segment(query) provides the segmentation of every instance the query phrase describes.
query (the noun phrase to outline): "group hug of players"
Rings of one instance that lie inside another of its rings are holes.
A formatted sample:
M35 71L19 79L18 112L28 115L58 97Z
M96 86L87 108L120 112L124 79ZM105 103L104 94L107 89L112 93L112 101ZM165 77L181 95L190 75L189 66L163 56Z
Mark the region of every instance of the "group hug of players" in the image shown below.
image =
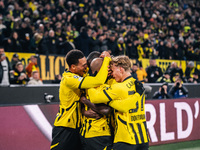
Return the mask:
M148 150L149 146L149 140L146 123L144 103L145 103L144 89L142 84L134 79L131 75L130 69L131 67L131 62L127 56L122 55L111 58L108 52L103 52L99 57L94 59L88 64L87 60L83 53L79 50L70 50L66 56L66 61L69 67L69 68L64 71L60 84L59 95L60 102L59 111L56 117L52 133L52 137L51 150Z

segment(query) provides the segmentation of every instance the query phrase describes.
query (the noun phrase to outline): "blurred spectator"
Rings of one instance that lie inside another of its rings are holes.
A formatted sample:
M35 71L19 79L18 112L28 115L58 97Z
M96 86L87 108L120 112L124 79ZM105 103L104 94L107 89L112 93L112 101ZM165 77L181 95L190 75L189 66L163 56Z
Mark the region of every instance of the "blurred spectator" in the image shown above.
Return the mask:
M174 84L171 88L169 92L172 97L175 98L183 98L188 97L188 91L186 87L182 84L182 80L183 79L180 78L176 79L176 80Z
M194 62L192 61L190 61L190 63L189 61L185 71L185 76L188 81L191 79L189 78L193 78L193 73L195 72L199 75L200 75L200 71L194 66Z
M138 70L138 67L136 63L132 65L131 70L131 74L134 79L138 80L136 71Z
M20 62L18 62L15 67L15 69L13 73L13 78L11 78L11 84L24 84L22 85L28 84L26 83L30 80L29 79L24 70L24 67L22 63Z
M173 82L171 81L169 72L166 71L163 75L162 77L158 78L156 82L159 83L164 83L162 82L171 83Z
M102 40L103 48L107 48L114 56L120 54L115 52L116 48L124 51L125 46L126 46L126 54L132 59L150 58L151 57L163 59L173 59L200 60L200 51L199 47L200 39L199 33L200 29L199 9L200 5L199 1L192 0L190 1L165 1L161 0L143 1L124 1L123 3L120 1L105 1L101 0L83 1L66 1L62 0L56 1L21 1L0 1L0 32L0 37L1 41L7 41L5 49L7 52L16 50L21 51L18 46L16 49L9 48L11 40L7 40L15 30L19 34L19 38L17 40L22 46L22 52L36 52L41 54L45 54L41 46L42 40L48 36L48 32L52 29L62 35L63 42L67 41L73 43L78 49L82 49L86 56L93 50L88 49L88 40L91 36L91 31L97 31L97 40ZM118 39L123 37L125 45L120 47L116 44L116 39ZM33 38L36 33L40 35L37 39ZM107 35L107 34L111 35L102 39L101 35ZM77 40L73 40L77 38L79 31L81 34ZM59 52L59 54L65 55L66 53ZM136 50L137 48L137 53L130 53ZM87 32L82 32L84 27Z
M181 78L181 75L178 73L176 73L173 78L173 82L174 82L179 78ZM182 79L183 82L188 82L185 80L183 81ZM185 79L184 77L183 79Z
M162 41L160 41L158 46L157 49L158 53L158 57L161 59L165 59L165 55L167 55L165 49L164 42Z
M137 65L138 68L136 72L138 79L138 81L140 81L144 83L145 82L147 82L146 76L147 78L147 73L145 69L143 69L142 64L141 62L138 62Z
M100 52L99 46L98 46L100 42L97 38L97 32L93 30L90 38L89 47L90 53L93 51L99 51Z
M89 50L89 45L90 39L88 35L88 29L84 27L82 27L80 33L80 34L75 40L75 44L76 48L81 50L85 55L86 56L88 56L90 51Z
M147 44L148 45L144 47L144 51L146 59L147 58L152 58L154 55L154 49L149 41Z
M200 76L198 72L194 72L193 75L193 83L198 84L196 83L200 83L200 77L198 76Z
M38 66L37 61L38 56L36 55L32 55L30 58L30 62L29 63L26 67L25 69L27 74L30 79L31 76L33 71L37 71L40 72L40 70Z
M0 46L3 46L3 40L5 36L4 33L7 27L4 25L3 20L3 16L0 15ZM1 2L0 1L0 3L1 3Z
M140 40L137 40L134 42L134 46L136 46L138 55L138 60L140 60L144 58L145 56L145 54Z
M43 83L40 79L39 72L38 71L34 71L33 70L32 75L30 78L30 82L29 80L28 85L42 85Z
M178 67L176 62L172 62L169 67L168 67L166 72L169 72L170 76L170 80L173 82L175 82L174 78L177 74L178 73L179 74L181 79L185 82L186 82L183 76L183 72L181 67L182 66Z
M168 87L168 83L164 82L160 88L159 86L159 90L154 93L153 98L154 99L166 99L170 98L170 96L168 92L169 91Z
M57 84L60 83L60 82L62 78L63 77L59 74L57 75L55 75L55 80L54 80L51 82L56 84L57 82Z
M156 61L155 59L150 59L149 62L150 66L146 68L147 75L148 83L155 83L159 77L161 77L163 73L162 72L161 68L157 66Z
M182 48L181 49L178 43L175 43L173 47L174 57L174 59L179 60L183 60L184 58L183 59L184 53L184 52Z
M127 41L127 49L126 53L127 51L126 55L129 56L130 59L138 59L138 53L137 49L134 45L132 41L129 39Z
M45 54L44 47L43 49L44 45L43 47L44 41L43 43L44 40L42 35L36 32L32 38L30 42L31 42L30 47L31 52L39 54Z
M30 52L30 47L32 34L32 30L28 24L28 22L27 24L24 20L21 24L21 29L20 27L18 34L19 32L19 38L23 41L22 44L22 48L23 52Z
M10 73L9 75L10 69L10 64L8 59L5 55L5 52L3 47L0 47L0 85L9 85L10 83Z
M45 39L44 37L43 49L45 54L58 54L58 51L59 41L56 39L54 30L50 30L47 37Z
M191 83L196 83L194 84L200 83L199 73L198 72L194 72L193 75L193 77L188 79L188 82Z
M14 53L10 63L10 67L13 71L14 70L17 63L18 61L19 63L19 56L16 52L15 55Z
M117 42L116 37L114 33L110 33L107 44L108 48L108 50L110 54L115 56L116 54Z
M22 45L23 41L18 37L18 33L15 31L14 31L11 36L10 38L5 38L4 41L4 45L7 52L22 52Z
M96 48L100 51L99 52L107 51L108 49L106 35L104 34L100 36L99 35L98 42L99 40L98 44L98 48Z
M126 53L126 45L123 38L124 37L120 37L117 42L116 55L125 55Z

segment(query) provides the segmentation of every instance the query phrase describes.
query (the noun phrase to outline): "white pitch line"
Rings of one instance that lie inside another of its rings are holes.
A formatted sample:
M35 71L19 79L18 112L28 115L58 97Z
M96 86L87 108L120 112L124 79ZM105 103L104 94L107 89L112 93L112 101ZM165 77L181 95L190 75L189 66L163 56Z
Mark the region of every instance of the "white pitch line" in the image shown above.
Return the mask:
M200 150L200 147L197 147L193 148L189 148L177 149L180 150Z
M45 136L50 142L52 139L52 127L51 125L46 118L38 106L39 105L27 105L23 106L25 110L30 117L39 129Z

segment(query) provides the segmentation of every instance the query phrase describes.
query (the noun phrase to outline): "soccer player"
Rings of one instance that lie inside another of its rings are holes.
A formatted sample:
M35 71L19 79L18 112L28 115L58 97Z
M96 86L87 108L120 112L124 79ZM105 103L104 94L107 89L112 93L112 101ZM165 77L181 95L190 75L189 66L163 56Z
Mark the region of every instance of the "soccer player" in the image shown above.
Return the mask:
M148 146L149 141L146 124L144 104L145 102L145 97L143 92L136 92L138 87L141 87L142 84L135 80L131 75L130 70L131 64L129 58L126 56L117 56L112 59L111 67L113 76L118 83L116 83L107 88L99 90L94 88L88 89L88 93L91 103L107 103L111 106L115 108L115 128L114 141L113 150L148 150L149 144ZM128 102L126 104L123 102Z
M82 124L81 131L80 129L81 136L82 150L104 150L106 146L107 147L112 146L113 141L113 137L111 133L112 132L111 121L111 115L109 114L111 111L111 107L108 106L104 104L93 104L88 100L85 99L87 98L81 98L81 102L83 102L85 107L82 108L83 119ZM95 58L91 63L90 67L91 71L91 75L95 76L99 71L103 62L103 58Z
M66 57L66 61L70 69L64 71L60 84L59 96L60 102L60 107L58 112L54 123L54 127L52 133L52 137L51 150L59 150L63 149L72 150L80 150L80 144L81 146L79 133L81 118L81 111L80 104L79 100L81 95L81 89L84 89L98 86L105 83L108 73L108 68L110 60L110 57L106 57L110 54L105 52L100 56L105 57L102 66L97 75L94 77L89 76L83 77L86 73L87 67L87 62L85 57L83 53L79 50L72 50L67 53Z

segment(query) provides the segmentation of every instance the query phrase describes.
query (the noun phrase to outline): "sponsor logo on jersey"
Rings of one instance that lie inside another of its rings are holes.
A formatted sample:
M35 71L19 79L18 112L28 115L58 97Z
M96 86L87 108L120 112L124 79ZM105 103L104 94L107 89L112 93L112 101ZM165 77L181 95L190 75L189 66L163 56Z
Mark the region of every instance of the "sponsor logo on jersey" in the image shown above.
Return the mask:
M72 76L76 79L78 79L80 77L76 75Z

